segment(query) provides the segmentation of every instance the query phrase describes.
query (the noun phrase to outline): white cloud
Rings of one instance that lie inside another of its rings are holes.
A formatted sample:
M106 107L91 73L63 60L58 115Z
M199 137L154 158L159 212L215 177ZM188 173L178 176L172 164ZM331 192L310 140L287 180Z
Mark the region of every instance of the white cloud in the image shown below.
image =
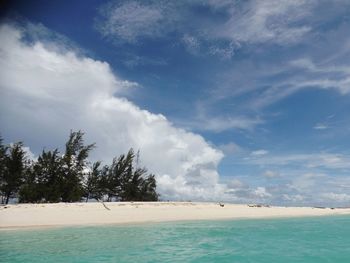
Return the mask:
M30 147L26 146L23 146L21 147L24 153L24 156L27 160L32 161L36 160L37 158L37 156L31 151ZM9 146L12 147L13 147L15 143L10 143Z
M325 40L321 42L317 42L317 49L314 45L315 41L314 36L305 40L302 54L298 47L290 49L287 53L279 51L283 56L289 52L293 53L292 59L284 58L290 62L281 61L277 61L270 56L272 51L271 47L262 47L269 54L270 59L266 59L265 55L259 52L263 49L251 50L255 54L253 63L250 59L239 60L236 64L240 67L234 67L221 74L220 85L213 88L213 102L218 107L229 100L234 101L236 111L245 112L251 115L259 111L261 118L268 119L264 115L265 109L277 102L282 101L290 96L307 89L316 94L325 94L325 92L319 92L315 89L334 91L339 92L341 95L348 96L350 92L350 68L349 63L350 49L348 32L346 24L336 28L327 30L318 30L317 34ZM333 128L332 122L327 120L319 122ZM338 9L348 10L349 6L341 8L341 4ZM332 14L334 20L338 11ZM332 24L332 20L322 23ZM242 47L247 51L248 47ZM341 11L338 16L341 17Z
M292 179L292 183L288 186L291 187L293 189L297 190L298 192L303 193L308 192L316 186L314 185L320 184L319 180L323 180L321 179L326 177L326 175L324 174L306 173L302 175Z
M279 173L275 171L268 170L266 171L265 171L263 175L268 178L274 178L279 176L280 175Z
M322 197L331 201L342 202L349 202L350 200L350 194L342 193L337 193L329 192L331 193L326 193L322 194Z
M247 187L244 183L237 179L234 179L230 180L227 184L227 186L231 189L238 189Z
M97 147L92 158L110 162L113 157L125 152L131 147L140 149L142 163L152 172L157 174L160 193L164 199L205 199L219 197L224 191L225 186L219 184L219 176L217 172L217 166L223 156L222 152L212 147L199 135L177 128L162 115L149 112L140 108L120 95L135 84L119 78L112 72L108 63L77 55L72 51L59 52L62 48L48 49L45 43L37 40L30 44L21 39L25 30L17 28L12 25L1 25L0 30L1 45L0 50L0 84L1 94L0 98L1 122L5 134L22 138L29 145L52 146L56 147L63 144L70 129L81 129L86 132L86 142L96 142ZM51 47L60 44L50 43Z
M25 153L26 158L29 160L33 161L37 159L37 157L30 149L30 147L24 146L23 149Z
M256 197L263 199L268 198L272 196L266 189L265 187L258 187L254 190L253 194L254 193Z
M315 64L315 62L308 58L304 58L300 59L294 60L289 63L294 67L299 68L303 70L306 70L310 73L307 79L301 81L295 86L302 87L316 87L324 89L336 89L342 94L348 94L350 91L350 66L340 64L336 65L332 63L321 63L324 65L319 65Z
M295 203L301 202L305 199L304 198L302 195L298 194L295 195L283 194L282 198L286 201L291 202L297 202Z
M225 60L227 59L231 59L235 53L235 50L239 48L240 47L239 43L236 43L232 41L229 42L231 43L224 45L220 46L218 43L212 44L209 49L209 54L217 56Z
M315 5L314 1L299 0L293 1L266 0L262 1L253 0L240 2L236 1L213 1L209 0L203 1L142 1L134 0L132 1L111 1L101 7L99 11L99 15L96 19L96 28L103 36L116 42L123 41L134 43L143 38L173 38L170 33L176 33L175 41L181 41L185 46L187 51L192 54L214 55L224 59L230 59L242 44L269 43L285 45L300 42L306 34L313 29L305 20L311 13ZM212 17L209 12L206 17L195 11L196 7L203 7L203 5L209 7L213 10ZM215 12L224 12L223 19L217 20Z
M200 43L197 38L188 34L185 34L182 38L181 40L185 47L188 52L194 54L198 54L198 53L200 50Z
M234 117L223 118L217 117L209 118L201 124L203 130L207 130L216 132L220 132L225 130L234 129L238 129L249 130L253 129L256 125L260 124L262 121L257 119L253 119L245 117L236 116Z
M259 178L253 186L239 180L233 180L227 183L220 183L217 167L223 156L221 151L230 154L240 150L235 143L223 144L218 151L199 135L177 128L162 115L143 110L121 96L132 87L138 87L137 83L121 79L113 73L108 63L92 59L86 56L80 55L74 49L46 39L41 41L39 36L31 44L20 40L24 30L7 25L2 25L0 31L1 44L0 49L0 109L2 113L0 117L4 137L12 136L12 141L19 137L38 153L41 147L53 148L63 144L70 129L81 129L86 132L86 142L96 142L98 147L92 157L110 162L112 157L125 152L131 147L141 150L142 164L148 167L150 171L157 174L159 189L164 199L198 200L226 200L243 202L276 201L285 200L293 204L334 201L322 194L334 192L333 198L344 204L349 190L349 183L344 176L330 176L322 175L323 169L327 170L332 169L336 175L340 171L347 171L350 167L350 155L324 152L292 154L275 154L262 149L251 152L239 152L247 158L234 160L236 165L255 165L263 169L255 174ZM219 118L208 116L207 112L199 110L199 114L191 124L194 128L216 132L235 128L249 131L262 122L259 118L237 117L224 116ZM274 177L274 170L285 168L277 180L268 180L260 176ZM292 174L293 166L298 168ZM250 178L246 180L252 183L254 179ZM341 189L342 193L338 193L336 189Z
M218 147L225 153L223 154L231 155L229 154L234 154L240 152L242 150L240 146L233 142L229 142L229 143L221 145Z
M297 165L304 168L316 168L339 169L350 169L350 156L342 154L336 153L314 153L306 154L308 153L292 154L268 154L258 154L259 158L255 158L256 154L254 156L253 152L250 157L245 158L246 163L258 165L284 166L287 165Z
M127 67L131 69L136 67L149 65L156 66L165 66L169 63L165 60L160 58L156 58L152 57L152 58L141 56L136 55L132 54L130 54L126 56L126 60L123 62Z
M270 201L273 196L266 188L267 187L263 186L252 187L248 184L239 180L236 178L229 180L226 183L227 188L226 193L227 196L231 196L231 200L233 200L240 203L258 203Z
M125 2L120 4L113 1L101 7L100 14L102 17L97 24L97 28L103 36L118 38L125 41L134 42L141 37L149 37L159 34L160 24L164 17L161 7L155 5L151 6L144 4L141 2L133 1Z
M228 130L234 129L241 130L252 130L259 124L263 123L263 121L257 118L252 118L243 116L221 117L212 117L200 115L193 119L187 122L182 121L178 122L185 127L189 127L196 130L207 131L218 133Z
M300 41L312 28L308 25L298 25L310 14L314 5L314 1L306 1L302 0L294 1L266 0L268 1L245 1L240 4L233 2L229 5L225 3L221 5L223 9L228 10L229 18L225 23L211 32L213 36L231 39L235 41L249 43L260 43L269 42L281 44L291 44ZM214 8L220 8L216 4L214 3ZM213 2L209 2L211 5Z
M251 156L261 156L265 155L269 153L267 150L261 149L260 150L256 150L251 152Z
M254 156L246 152L246 156L235 157L231 162L244 172L247 166L252 172L239 178L249 182L252 185L243 188L239 183L232 188L228 181L227 185L231 190L229 191L241 200L250 201L259 200L257 193L263 192L263 190L256 190L260 187L264 187L267 193L272 196L266 197L267 201L273 204L284 205L325 206L344 206L348 205L346 199L350 189L349 182L350 156L345 154L335 153L318 153L308 154L304 153L296 154L275 153L271 152L268 155ZM334 192L337 195L327 195ZM253 185L259 185L254 189ZM225 165L230 166L226 162Z
M313 129L320 130L324 130L329 128L326 124L322 123L320 123L316 124L313 128Z

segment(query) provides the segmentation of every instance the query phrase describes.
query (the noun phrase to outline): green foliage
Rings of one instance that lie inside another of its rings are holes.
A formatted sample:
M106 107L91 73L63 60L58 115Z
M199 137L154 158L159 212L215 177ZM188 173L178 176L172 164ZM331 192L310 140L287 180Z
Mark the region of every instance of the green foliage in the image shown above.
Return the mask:
M112 165L109 169L109 185L112 186L109 190L110 194L108 200L110 200L111 195L122 201L158 201L158 195L155 190L156 189L156 185L154 176L152 175L146 176L147 169L143 168L135 168L135 155L133 149L130 149L126 156L122 155L117 159L115 158Z
M1 136L0 139L0 190L2 198L4 196L2 190L5 183L5 178L6 160L6 155L8 147L4 145L3 144L3 140Z
M105 186L104 188L104 182L102 181L103 177L102 176L103 170L100 169L101 162L95 162L92 166L87 178L83 186L84 188L84 192L86 200L87 203L89 199L94 199L99 200L103 198Z
M138 167L138 153L136 162L133 149L130 149L128 153L115 158L110 166L101 166L101 162L97 162L89 166L88 157L95 144L85 145L83 138L84 133L80 131L77 132L71 132L65 148L64 154L60 155L58 149L51 151L43 151L36 161L29 162L26 158L22 143L18 143L14 144L9 147L2 144L2 140L0 136L0 189L3 202L7 203L11 197L18 197L20 202L73 202L91 199L113 201L111 200L128 201L158 201L158 196L156 189L156 183L155 176L151 174L147 176L147 169Z
M53 151L43 151L41 155L38 158L37 162L34 163L28 171L25 178L25 182L22 187L20 191L20 202L58 202L61 200L62 186L62 160L57 149Z
M10 198L17 193L21 185L22 185L27 162L23 148L23 143L19 142L12 145L5 150L5 154L2 166L3 165L4 167L1 173L2 177L0 188L1 193L3 198L3 202L6 204L8 203Z
M155 175L151 174L142 182L141 187L141 200L144 201L158 201L158 197L159 197L158 193L156 191L156 182Z
M84 173L84 169L87 164L87 159L90 151L94 148L94 144L84 146L84 142L83 137L84 133L80 131L76 132L71 132L68 140L66 144L66 148L64 156L62 158L62 183L61 181L62 189L62 202L73 202L80 201L82 196L84 192L82 184Z

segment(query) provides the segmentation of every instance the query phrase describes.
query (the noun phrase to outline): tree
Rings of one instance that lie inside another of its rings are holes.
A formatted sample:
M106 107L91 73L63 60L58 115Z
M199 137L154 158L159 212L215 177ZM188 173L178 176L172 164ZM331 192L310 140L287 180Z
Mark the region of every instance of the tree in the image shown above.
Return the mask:
M64 156L62 158L62 176L62 201L69 202L80 201L84 193L82 185L82 181L84 174L84 170L87 165L87 160L89 153L95 146L95 144L91 144L86 146L85 147L83 137L84 133L82 131L74 132L71 131L69 139L66 144L66 148Z
M37 161L31 167L26 174L25 182L20 191L20 202L59 202L61 199L62 192L61 188L63 171L62 173L62 159L59 155L59 151L56 149L52 151L47 151L43 150Z
M0 138L0 191L2 198L2 203L8 203L10 198L15 196L19 196L19 202L70 202L81 201L84 196L86 201L92 198L99 201L104 200L107 196L107 201L158 201L158 196L156 189L156 180L154 175L150 174L147 175L147 168L138 168L139 151L135 157L132 147L126 155L122 154L118 158L114 158L111 165L101 167L101 162L92 163L91 169L87 169L89 165L88 158L90 151L94 148L94 144L84 145L83 137L84 133L80 131L76 132L71 132L68 141L67 140L64 154L61 156L58 150L48 151L43 150L41 154L36 161L28 161L25 156L22 142L14 144L9 147L3 145L1 137Z
M89 199L93 198L97 200L100 200L103 196L104 192L104 188L102 182L102 175L103 169L101 170L100 168L101 162L95 162L92 166L91 171L89 172L84 185L84 194L86 198L87 203Z
M127 178L132 171L132 165L134 158L134 153L131 148L127 154L127 155L122 154L118 158L114 158L112 163L103 174L103 179L102 183L104 186L105 193L107 196L107 201L111 201L114 198L118 200L123 200L123 191L125 191L126 184L127 182Z
M142 182L141 187L141 201L158 201L159 194L156 191L156 180L154 175L152 174L151 174Z
M41 194L41 198L47 202L57 202L61 201L63 176L62 159L58 150L59 149L54 149L56 150L45 152L47 151L43 151L36 164L34 167L34 171L37 176L39 191Z
M133 171L135 167L133 167L135 155L133 149L131 148L127 154L125 158L120 158L120 164L119 166L123 168L121 169L120 170L120 174L119 178L120 184L120 188L118 194L122 202L123 201L134 201L136 194L137 196L138 178L134 177ZM131 184L134 182L134 186Z
M6 159L8 147L3 144L3 140L1 136L0 139L0 191L2 198L1 203L5 202L4 201L4 196L2 190L3 186L5 183L4 179L6 167Z
M36 202L41 199L40 198L40 192L37 186L36 176L34 172L33 171L33 166L29 166L27 170L25 174L24 173L23 183L20 188L19 193L19 203L28 203L28 202L32 203Z
M114 170L113 174L114 176L115 185L117 185L117 191L115 191L116 196L122 201L158 201L158 195L156 192L156 186L155 179L154 175L147 175L147 168L135 168L135 155L132 147L126 155L121 155L116 163L116 160L112 166ZM136 160L136 165L138 164L138 160Z
M23 181L24 172L26 168L26 160L25 153L23 149L23 145L20 141L10 146L9 153L5 155L5 168L3 172L3 175L1 187L1 191L5 199L5 204L8 204L9 198L17 193Z

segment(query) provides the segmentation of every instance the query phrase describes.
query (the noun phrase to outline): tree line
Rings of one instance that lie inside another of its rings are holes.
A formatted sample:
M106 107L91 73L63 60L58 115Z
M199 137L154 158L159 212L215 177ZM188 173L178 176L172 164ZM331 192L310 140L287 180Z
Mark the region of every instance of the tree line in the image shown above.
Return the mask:
M0 187L1 203L7 204L11 198L18 198L19 203L66 202L88 201L91 199L95 199L99 201L157 201L159 196L156 190L156 180L154 174L148 174L147 169L138 167L138 153L135 155L132 147L127 154L123 154L118 157L114 158L111 165L103 165L100 161L92 163L88 162L88 156L95 146L95 144L84 145L84 133L80 131L75 132L71 131L68 140L65 145L65 150L62 155L58 149L48 151L44 150L35 161L28 159L22 142L18 142L10 145L4 145L1 137L0 140Z

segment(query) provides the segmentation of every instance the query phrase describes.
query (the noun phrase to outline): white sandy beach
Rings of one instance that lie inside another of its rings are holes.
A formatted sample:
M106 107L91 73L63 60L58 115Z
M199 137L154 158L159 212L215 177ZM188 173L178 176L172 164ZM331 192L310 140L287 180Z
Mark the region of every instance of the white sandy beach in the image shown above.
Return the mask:
M250 219L259 218L292 217L335 215L341 215L350 214L350 208L339 209L302 207L251 207L247 205L226 204L222 207L217 203L181 202L156 202L152 203L140 202L114 202L105 204L111 210L107 210L101 203L67 203L45 204L21 204L0 206L0 229L13 229L22 228L47 227L89 225L116 224L126 224L188 220L208 220L250 218Z

